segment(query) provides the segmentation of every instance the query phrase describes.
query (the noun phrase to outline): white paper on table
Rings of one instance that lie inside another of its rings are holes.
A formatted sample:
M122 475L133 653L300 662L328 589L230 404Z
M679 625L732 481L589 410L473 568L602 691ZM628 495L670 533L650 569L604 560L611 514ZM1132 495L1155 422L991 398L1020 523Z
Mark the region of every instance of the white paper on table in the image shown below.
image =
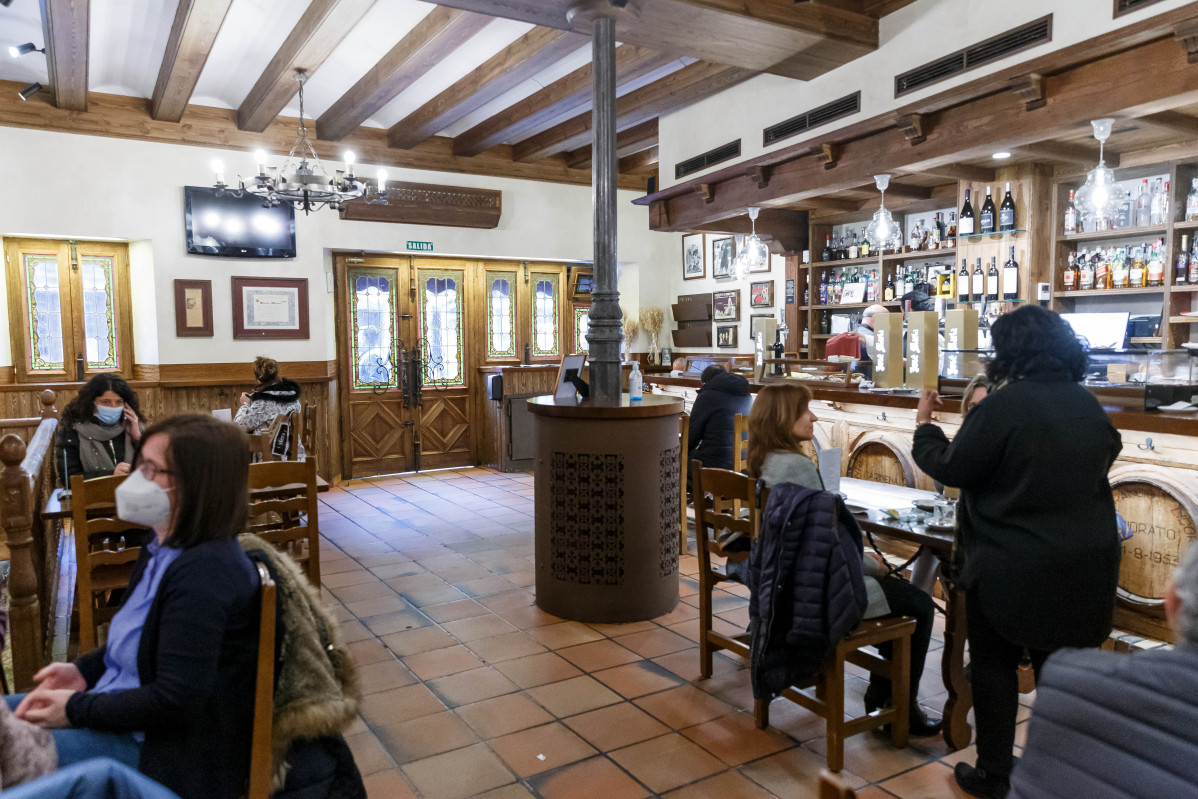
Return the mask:
M841 448L820 449L818 459L818 468L825 490L835 493L840 491L842 452Z
M211 411L213 417L222 421L231 422L233 419L231 410L226 408L218 408Z

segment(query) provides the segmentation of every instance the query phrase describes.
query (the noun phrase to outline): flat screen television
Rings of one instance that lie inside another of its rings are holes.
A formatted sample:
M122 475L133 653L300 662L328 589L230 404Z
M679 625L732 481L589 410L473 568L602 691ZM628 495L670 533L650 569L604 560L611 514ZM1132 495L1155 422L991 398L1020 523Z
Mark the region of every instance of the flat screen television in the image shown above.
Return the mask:
M187 186L185 192L187 251L192 254L232 257L273 258L292 258L296 256L294 208L289 203L271 208L263 207L262 200L248 193L239 198L229 193L219 196L215 188Z

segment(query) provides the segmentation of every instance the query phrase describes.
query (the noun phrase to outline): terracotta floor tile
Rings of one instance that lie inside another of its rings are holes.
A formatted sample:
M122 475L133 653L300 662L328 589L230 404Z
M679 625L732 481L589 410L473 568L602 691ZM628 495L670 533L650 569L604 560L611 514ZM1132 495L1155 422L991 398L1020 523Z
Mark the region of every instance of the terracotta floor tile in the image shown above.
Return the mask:
M353 569L331 574L324 574L322 569L322 575L321 582L325 589L330 589L373 582L378 578L365 568L358 567ZM323 557L321 566L325 565Z
M606 639L564 649L557 651L560 655L585 671L592 672L639 660L640 656L612 641Z
M416 799L416 795L402 775L395 770L379 771L363 779L367 794L367 799Z
M476 702L516 691L518 687L495 669L488 667L479 669L473 669L430 681L427 685L451 708Z
M421 796L427 799L465 799L516 781L511 773L486 745L477 744L465 748L406 764L402 769Z
M499 594L514 589L513 583L501 577L492 575L484 578L455 583L455 587L466 595L472 597L482 597Z
M819 795L819 774L826 766L824 759L801 747L797 747L748 764L738 769L741 773L777 796L799 799L817 799ZM841 770L841 777L854 789L863 787L868 783L859 776L847 770Z
M508 785L475 795L474 799L522 799L535 796L530 790L520 783L513 783Z
M603 639L605 635L584 624L577 622L565 622L557 624L547 625L530 630L528 634L535 640L549 649L560 649Z
M378 639L370 638L348 644L346 648L352 657L355 664L360 667L383 661L394 659L392 654Z
M686 638L661 627L655 630L641 632L613 639L618 644L644 657L649 658L661 656L689 648L694 644Z
M532 606L536 599L531 591L524 589L514 589L501 593L487 596L480 599L480 603L497 613L502 610L521 608Z
M563 620L534 606L524 606L526 607L503 608L496 610L496 614L500 616L518 628L526 630L546 625L558 623Z
M770 755L795 746L796 742L785 734L773 729L760 730L756 728L753 717L750 713L741 712L732 715L721 717L681 731L683 735L731 766L735 766Z
M431 625L431 621L417 610L412 609L394 613L377 616L367 620L366 625L372 633L378 636L382 636L412 629L422 628Z
M894 795L876 786L868 786L854 791L856 799L894 799Z
M520 692L508 694L457 708L455 713L473 729L480 738L487 740L553 721L553 716L524 693Z
M359 686L362 694L371 694L411 684L417 681L410 670L397 660L392 659L357 668L357 674Z
M607 637L617 637L647 630L655 629L658 626L652 621L642 621L640 622L635 622L616 624L605 624L595 623L587 624L587 626Z
M596 750L560 723L552 723L497 738L490 741L489 745L518 776L523 778L551 770L596 754Z
M592 673L594 677L626 698L634 698L681 685L682 680L671 672L651 661L639 661Z
M441 586L405 591L400 594L407 602L417 607L422 607L435 604L440 604L463 599L467 595L447 584Z
M728 771L666 794L667 799L771 799L774 795L735 771Z
M879 787L902 799L968 799L969 795L962 791L956 784L951 767L939 762L933 762L880 783Z
M345 604L346 608L357 617L364 620L375 616L379 616L409 609L411 605L399 596L392 594L387 596L362 600Z
M422 612L434 621L441 623L490 614L490 611L473 600L465 599L441 604L422 607Z
M460 641L464 643L493 636L518 632L517 628L495 615L488 612L487 614L442 623L442 627Z
M582 675L570 679L533 688L527 691L528 695L560 719L622 701L621 697L590 676Z
M669 613L655 618L654 620L658 625L666 626L680 622L698 618L700 612L693 606L686 601L680 601L673 611Z
M674 729L682 729L736 712L731 706L690 685L686 685L637 699L634 703Z
M469 642L466 646L487 663L496 663L542 653L546 650L539 644L522 631L514 632L480 639Z
M362 622L354 620L345 622L339 624L339 637L343 643L350 643L371 638L373 634Z
M455 638L436 626L428 626L382 636L382 641L392 652L401 657L453 646L459 643Z
M846 739L844 743L844 760L846 769L861 776L870 783L875 783L930 762L932 757L912 747L897 749L891 745L888 738L871 732L867 732ZM804 743L803 747L823 758L826 753L826 737L819 737Z
M381 743L397 763L403 764L469 745L477 741L473 731L450 711L377 728L376 733Z
M467 670L482 667L484 663L462 645L455 646L421 653L404 658L404 662L413 673L422 680L429 680Z
M598 749L607 752L666 734L670 730L664 724L627 701L569 718L563 722Z
M356 765L363 776L393 769L393 763L372 731L366 731L359 733L344 736L350 748Z
M653 662L667 669L688 682L696 681L702 678L699 659L699 650L697 646L683 651L651 659ZM736 671L742 668L738 663L717 652L713 657L713 675L721 673Z
M610 757L655 793L662 793L725 770L725 764L680 735L672 733L667 735L627 747L610 753Z
M553 772L536 776L529 780L540 796L546 799L640 799L649 795L648 791L617 766L605 757L596 757L560 769Z
M395 592L388 586L376 578L376 579L355 584L331 588L330 592L342 603L347 604L357 601L382 597L394 596Z
M496 665L497 669L523 689L574 677L582 673L578 668L554 653L544 653L502 662Z
M375 727L379 727L407 721L411 719L443 712L446 706L422 683L398 688L370 695L368 699L361 704L361 713L368 723Z

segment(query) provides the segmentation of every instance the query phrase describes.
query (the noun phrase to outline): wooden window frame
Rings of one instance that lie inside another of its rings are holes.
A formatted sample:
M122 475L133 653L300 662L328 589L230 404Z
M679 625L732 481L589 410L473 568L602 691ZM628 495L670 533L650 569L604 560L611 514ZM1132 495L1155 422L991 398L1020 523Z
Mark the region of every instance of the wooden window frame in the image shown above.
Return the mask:
M530 362L535 363L557 363L567 354L571 344L567 334L572 334L572 306L566 295L567 289L567 266L558 264L528 263L525 284L525 297L522 304L527 310L526 318L522 327L526 342L530 348ZM538 354L533 346L535 339L536 307L536 285L538 276L556 277L556 335L558 352L552 355Z
M523 345L527 340L524 334L525 303L521 301L528 289L522 288L521 270L518 264L497 263L486 261L481 261L483 284L481 297L485 315L482 324L482 332L484 339L482 354L484 363L518 363L523 357ZM492 355L491 350L491 282L493 277L501 277L510 281L513 324L512 334L514 354L509 356L505 355Z
M120 367L116 369L92 369L84 366L83 382L100 373L116 373L128 380L133 378L134 366L128 249L127 243L47 239L5 238L5 255L12 362L15 381L24 384L80 382L75 365L78 355L85 354L82 277L77 264L87 256L113 257L117 354ZM28 301L20 254L32 251L53 253L58 260L63 327L64 361L62 370L32 371Z

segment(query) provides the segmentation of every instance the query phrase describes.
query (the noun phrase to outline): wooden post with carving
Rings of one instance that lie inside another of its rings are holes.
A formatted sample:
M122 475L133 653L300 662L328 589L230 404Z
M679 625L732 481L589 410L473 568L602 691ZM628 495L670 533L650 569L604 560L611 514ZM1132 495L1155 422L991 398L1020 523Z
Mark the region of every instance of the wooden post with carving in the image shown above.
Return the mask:
M41 407L41 411L40 415L42 419L55 419L59 418L59 412L55 406L56 402L56 393L49 389L42 391L39 400Z
M26 453L26 444L15 434L7 434L0 441L0 460L4 465L0 477L0 517L7 539L10 555L9 593L10 597L10 635L15 691L27 691L33 687L33 676L42 664L44 650L37 575L31 554L33 509L30 478L21 465Z

